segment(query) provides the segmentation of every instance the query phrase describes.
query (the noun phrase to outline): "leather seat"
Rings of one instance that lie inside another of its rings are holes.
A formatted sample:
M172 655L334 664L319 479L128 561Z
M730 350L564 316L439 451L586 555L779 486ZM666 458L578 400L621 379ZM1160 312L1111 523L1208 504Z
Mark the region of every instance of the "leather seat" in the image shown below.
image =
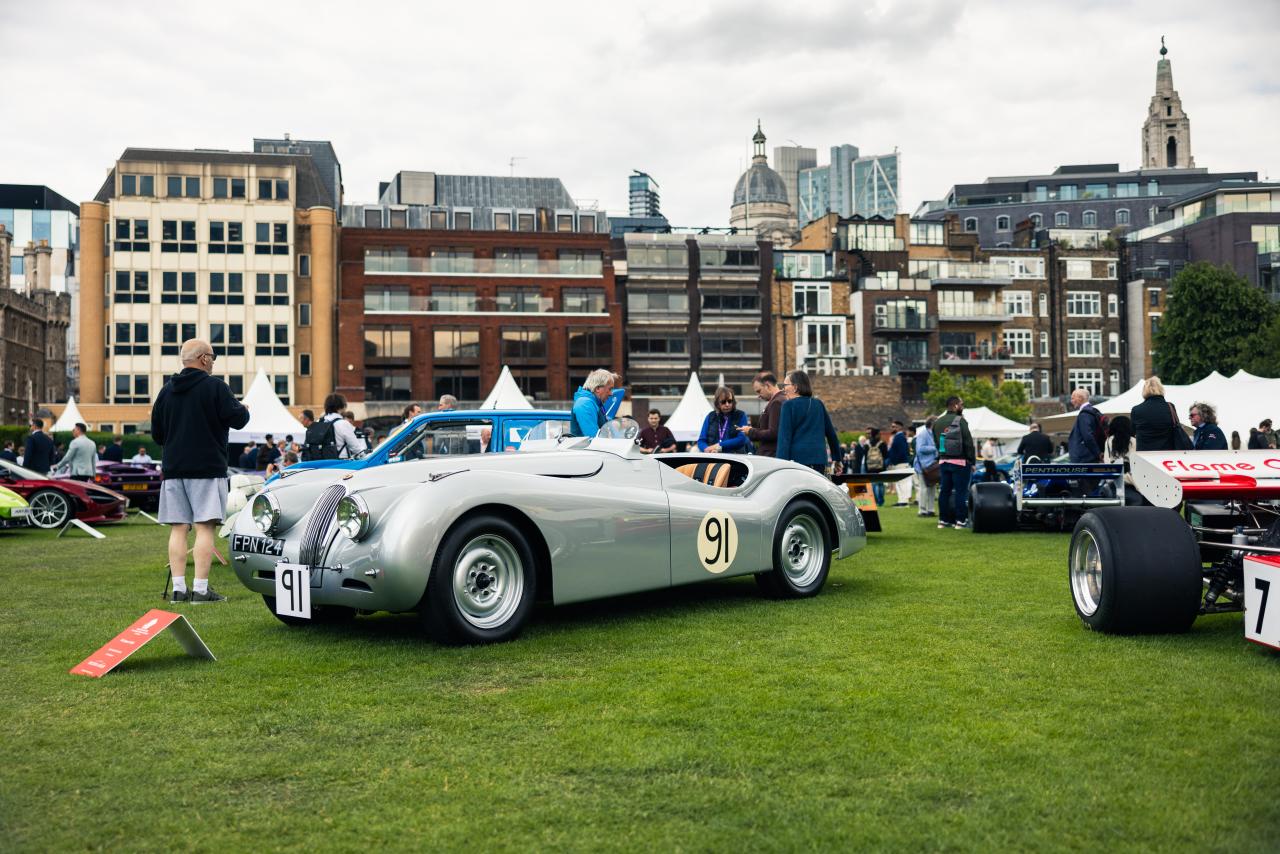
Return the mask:
M726 462L699 462L680 466L675 470L681 474L706 485L723 488L727 485L731 471L731 464Z

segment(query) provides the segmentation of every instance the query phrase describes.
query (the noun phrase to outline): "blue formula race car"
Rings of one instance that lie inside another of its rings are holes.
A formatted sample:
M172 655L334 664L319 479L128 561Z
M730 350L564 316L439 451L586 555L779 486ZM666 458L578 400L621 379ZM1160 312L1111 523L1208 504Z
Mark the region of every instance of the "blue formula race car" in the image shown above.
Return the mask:
M972 527L975 533L995 533L1012 531L1024 527L1046 530L1069 531L1081 515L1093 508L1125 505L1124 463L1106 464L1075 464L1067 462L1025 463L1017 460L1011 469L1009 482L975 483L970 490Z

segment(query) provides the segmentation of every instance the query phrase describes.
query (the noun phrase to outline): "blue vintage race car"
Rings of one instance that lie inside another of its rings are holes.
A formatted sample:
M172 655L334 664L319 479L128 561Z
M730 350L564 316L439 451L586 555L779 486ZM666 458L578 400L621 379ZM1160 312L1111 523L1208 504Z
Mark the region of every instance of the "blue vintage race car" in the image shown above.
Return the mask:
M564 433L569 431L570 412L557 410L451 410L422 414L398 428L374 449L360 458L304 461L289 467L288 471L329 468L347 470L360 470L408 460L447 455L463 455L517 450L530 429L546 422L563 422ZM269 482L276 480L280 475L275 475Z
M991 533L1011 531L1023 526L1062 531L1070 530L1080 516L1092 508L1125 505L1124 463L1073 464L1069 462L1027 463L1016 460L1011 468L1009 482L975 483L970 490L972 527L975 533Z

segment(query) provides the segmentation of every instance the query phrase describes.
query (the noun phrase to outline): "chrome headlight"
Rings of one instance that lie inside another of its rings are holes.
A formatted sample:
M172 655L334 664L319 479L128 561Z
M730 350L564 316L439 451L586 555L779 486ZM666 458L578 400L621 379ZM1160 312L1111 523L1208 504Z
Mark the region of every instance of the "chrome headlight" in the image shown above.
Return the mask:
M279 524L281 513L278 501L272 493L264 491L255 496L250 509L253 522L258 529L265 534L271 534L275 532Z
M370 526L370 516L367 506L361 497L355 493L345 497L339 501L335 511L335 517L338 528L345 536L354 541L358 541L367 534Z

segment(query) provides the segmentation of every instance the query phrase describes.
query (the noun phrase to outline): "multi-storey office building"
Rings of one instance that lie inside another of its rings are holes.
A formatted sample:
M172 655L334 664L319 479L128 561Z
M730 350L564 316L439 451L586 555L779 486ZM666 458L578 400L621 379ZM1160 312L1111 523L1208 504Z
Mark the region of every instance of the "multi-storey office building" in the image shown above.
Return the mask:
M900 154L896 151L891 154L860 156L857 147L847 144L831 147L829 164L803 169L798 173L798 219L802 226L831 213L847 218L855 216L891 218L896 215L899 205Z
M965 231L978 235L980 245L991 250L1015 246L1015 232L1022 221L1029 221L1035 231L1046 228L1126 231L1154 224L1162 217L1161 210L1177 197L1226 181L1256 182L1257 172L1211 173L1205 169L1177 168L1148 168L1121 172L1118 164L1062 165L1049 175L993 177L979 184L955 184L942 200L924 203L916 213L917 218L939 220L954 214Z
M657 218L662 216L660 209L659 186L655 180L648 174L635 169L629 179L629 216L635 218Z
M127 425L145 419L148 406L167 376L179 369L180 342L191 337L206 337L218 353L217 371L239 395L261 368L267 372L283 402L304 405L319 403L333 388L333 320L334 316L336 217L328 191L309 156L197 150L183 151L129 148L121 155L94 201L81 205L82 249L81 354L105 354L81 361L81 391L85 415L98 423Z
M735 235L627 233L613 244L620 259L622 290L625 296L626 377L633 396L669 413L683 393L693 370L709 390L722 376L726 385L734 388L745 411L755 411L749 398L753 375L768 364L766 355L771 351L767 318L768 283L772 262L771 243Z
M410 206L397 226L345 227L342 234L338 348L339 390L353 401L362 401L368 417L397 414L407 400L432 400L449 393L465 403L479 404L506 364L525 395L544 403L568 401L589 370L601 368L622 369L622 321L607 233L597 233L594 212L574 214L574 228L558 229L562 221L546 209L529 212L532 229L517 228L520 210L490 211L488 215L511 215L501 228L449 228L431 220L436 208ZM379 223L392 223L396 208L366 206L346 211L345 218L367 217L380 209ZM456 226L458 210L447 210Z
M1169 205L1167 221L1126 234L1121 242L1121 279L1124 287L1127 354L1131 377L1148 376L1152 370L1152 342L1162 316L1170 279L1188 263L1204 260L1217 266L1227 266L1266 292L1274 300L1280 301L1280 184L1238 184L1225 182L1185 196Z

